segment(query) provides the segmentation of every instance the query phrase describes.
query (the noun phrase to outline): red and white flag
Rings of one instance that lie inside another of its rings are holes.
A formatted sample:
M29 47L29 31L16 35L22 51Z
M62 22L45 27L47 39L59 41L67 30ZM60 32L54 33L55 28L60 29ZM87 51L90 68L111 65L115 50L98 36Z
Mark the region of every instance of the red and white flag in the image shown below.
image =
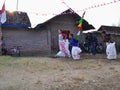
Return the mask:
M1 23L5 23L6 21L6 12L5 7L5 3L4 3L1 10L0 15L0 21Z

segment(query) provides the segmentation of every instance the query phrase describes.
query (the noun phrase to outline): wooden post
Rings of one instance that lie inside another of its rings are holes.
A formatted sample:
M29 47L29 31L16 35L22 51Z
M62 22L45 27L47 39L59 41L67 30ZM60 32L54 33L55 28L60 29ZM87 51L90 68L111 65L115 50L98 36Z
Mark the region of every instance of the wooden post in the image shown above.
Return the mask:
M2 33L1 22L0 23L0 55L2 55Z

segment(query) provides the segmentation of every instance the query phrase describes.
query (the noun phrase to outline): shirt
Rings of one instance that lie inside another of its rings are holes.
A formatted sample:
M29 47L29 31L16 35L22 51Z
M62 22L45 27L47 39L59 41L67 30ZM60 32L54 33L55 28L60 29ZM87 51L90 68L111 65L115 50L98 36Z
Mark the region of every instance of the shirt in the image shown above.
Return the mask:
M110 34L106 34L105 39L104 37L104 42L109 42L111 39L111 35Z
M78 46L78 42L73 38L72 37L71 42L72 46Z

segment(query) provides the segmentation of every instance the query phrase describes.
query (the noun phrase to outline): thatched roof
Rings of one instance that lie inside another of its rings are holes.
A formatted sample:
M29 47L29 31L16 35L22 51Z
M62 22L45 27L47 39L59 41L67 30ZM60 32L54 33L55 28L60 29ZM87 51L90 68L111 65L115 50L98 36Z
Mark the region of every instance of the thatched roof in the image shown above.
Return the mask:
M74 12L71 8L63 12L58 15L57 15L54 17L48 20L43 23L39 24L35 27L35 29L39 29L43 26L45 26L45 24L53 20L54 19L55 19L60 16L65 15L71 15L76 21L76 27L78 24L79 20L81 17L75 12ZM94 29L94 26L90 24L84 19L83 20L83 30L87 30Z
M107 33L111 34L120 35L120 27L112 26L106 26L102 25L98 30L98 32L106 31Z

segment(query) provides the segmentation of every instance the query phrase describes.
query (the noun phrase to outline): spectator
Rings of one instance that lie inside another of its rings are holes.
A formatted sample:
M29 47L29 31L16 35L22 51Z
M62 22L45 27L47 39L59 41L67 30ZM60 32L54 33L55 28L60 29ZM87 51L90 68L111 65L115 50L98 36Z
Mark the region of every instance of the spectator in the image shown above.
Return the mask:
M111 39L111 35L110 34L106 34L106 31L102 31L101 35L103 39L103 42L109 42Z
M7 55L7 51L4 38L3 39L3 35L1 39L2 43L1 45L2 47L1 52L2 50L2 55Z
M86 37L85 38L84 48L85 48L88 53L92 53L94 56L96 53L96 49L98 41L95 35L89 32L88 32Z
M91 51L93 55L96 55L97 50L96 49L98 42L98 41L95 35L92 35L91 47Z
M89 54L91 52L91 48L92 40L92 34L91 33L87 33L87 36L85 38L85 44L88 50L87 50Z

